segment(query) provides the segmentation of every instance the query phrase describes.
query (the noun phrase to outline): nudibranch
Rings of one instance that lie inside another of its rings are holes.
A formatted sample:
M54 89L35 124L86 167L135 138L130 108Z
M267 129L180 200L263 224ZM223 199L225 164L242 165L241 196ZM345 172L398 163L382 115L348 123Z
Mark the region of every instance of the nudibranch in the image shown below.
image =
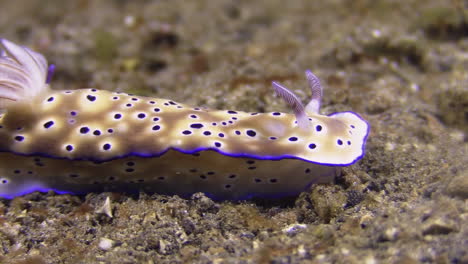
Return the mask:
M294 114L277 112L263 113L252 113L229 110L213 110L197 107L192 107L166 99L146 97L94 89L66 90L50 90L47 60L40 54L1 38L3 50L0 55L0 197L10 198L32 192L52 190L77 194L101 191L141 191L168 194L188 195L198 192L203 192L216 199L247 199L253 197L278 197L297 194L313 183L331 181L340 167L353 164L363 157L369 126L357 113L343 112L326 115L320 115L322 88L317 77L307 70L306 76L312 91L312 99L305 107L291 91L276 82L271 83L276 93L290 105Z

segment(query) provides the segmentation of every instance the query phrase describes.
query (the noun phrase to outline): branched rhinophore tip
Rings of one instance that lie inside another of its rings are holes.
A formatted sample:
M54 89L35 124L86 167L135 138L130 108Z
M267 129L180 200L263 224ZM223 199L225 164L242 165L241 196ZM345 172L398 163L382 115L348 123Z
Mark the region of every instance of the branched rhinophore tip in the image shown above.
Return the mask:
M31 50L25 47L19 46L5 39L0 39L0 48L2 48L0 55L0 109L7 107L9 104L34 97L47 89L46 81L47 71L47 61L42 55Z
M323 90L319 78L314 75L310 70L306 70L305 74L309 84L312 94L310 102L306 105L305 110L307 113L312 114L320 114L321 98L322 100Z
M289 104L290 107L293 111L296 117L299 128L300 127L303 129L309 129L310 125L310 123L306 114L305 109L302 103L298 97L291 91L285 87L276 82L272 81L272 85L275 90L276 94L282 98L285 102Z
M309 70L305 72L312 94L311 99L309 103L304 107L302 103L298 97L291 91L285 87L276 82L272 82L273 87L277 95L287 102L294 112L299 126L304 129L309 129L311 125L308 119L308 115L306 114L316 115L320 114L320 109L322 94L322 87L318 78Z

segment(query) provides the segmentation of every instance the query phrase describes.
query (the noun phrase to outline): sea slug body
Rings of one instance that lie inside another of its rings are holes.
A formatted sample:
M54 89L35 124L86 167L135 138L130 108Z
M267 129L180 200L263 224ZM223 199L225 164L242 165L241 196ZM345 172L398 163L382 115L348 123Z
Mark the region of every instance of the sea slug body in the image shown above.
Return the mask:
M43 55L0 38L0 44L4 49L0 55L0 197L11 198L31 192L53 190L58 192L85 193L96 191L143 191L169 194L188 195L197 192L203 192L216 199L247 199L253 197L278 197L297 194L315 182L330 181L341 166L351 165L363 157L369 126L359 115L352 112L342 112L326 116L320 114L320 102L322 95L322 88L318 79L309 70L305 73L312 91L312 99L305 107L289 89L273 81L275 92L290 105L295 114L275 112L269 113L252 113L230 110L213 110L189 106L165 99L145 97L94 89L66 90L50 90L47 62Z

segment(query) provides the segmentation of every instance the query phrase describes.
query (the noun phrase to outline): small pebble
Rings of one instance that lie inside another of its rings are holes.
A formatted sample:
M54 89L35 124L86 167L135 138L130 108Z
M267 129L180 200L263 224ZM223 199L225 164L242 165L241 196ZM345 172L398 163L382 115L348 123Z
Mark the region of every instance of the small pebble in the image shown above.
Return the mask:
M99 248L106 251L111 249L115 243L113 240L106 238L101 238L99 244Z

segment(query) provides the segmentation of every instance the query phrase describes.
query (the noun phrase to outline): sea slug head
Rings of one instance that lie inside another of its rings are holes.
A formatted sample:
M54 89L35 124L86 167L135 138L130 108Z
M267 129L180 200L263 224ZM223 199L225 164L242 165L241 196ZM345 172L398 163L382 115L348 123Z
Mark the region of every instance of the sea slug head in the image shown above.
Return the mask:
M364 153L366 140L369 132L369 124L357 114L352 112L347 112L335 113L327 116L320 114L321 99L323 94L322 87L318 78L308 69L306 75L312 94L311 99L305 107L298 97L291 91L277 82L272 82L273 87L277 95L284 99L292 109L296 117L297 129L291 130L289 137L294 140L292 143L296 144L300 142L304 143L294 152L294 156L311 162L328 165L344 166L352 164L363 157Z
M0 39L0 110L3 109L16 102L27 100L34 97L48 89L47 80L48 73L47 62L45 58L40 54L29 49L15 44L5 39Z

